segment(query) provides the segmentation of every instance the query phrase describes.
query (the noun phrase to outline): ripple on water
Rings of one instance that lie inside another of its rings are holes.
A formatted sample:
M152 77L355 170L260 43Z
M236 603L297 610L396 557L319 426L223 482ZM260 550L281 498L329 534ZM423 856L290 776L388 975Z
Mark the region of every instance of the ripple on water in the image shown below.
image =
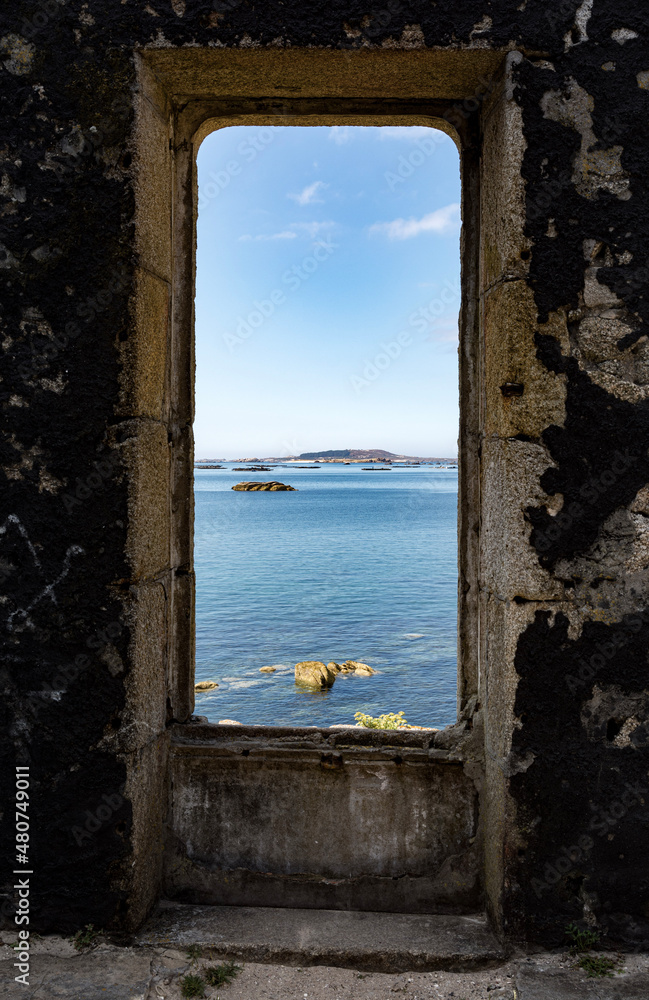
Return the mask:
M215 722L226 716L248 723L292 725L351 723L356 710L374 715L403 710L408 721L422 725L445 725L456 720L456 535L457 471L430 468L392 469L392 477L367 477L349 467L323 466L316 481L310 472L290 469L295 493L234 493L229 488L238 476L230 470L197 472L195 526L197 667L196 680L215 679L222 687L199 697L202 713ZM305 659L366 661L379 672L372 678L341 676L327 692L308 692L295 688L294 664ZM259 674L259 668L273 663L278 669L272 674Z

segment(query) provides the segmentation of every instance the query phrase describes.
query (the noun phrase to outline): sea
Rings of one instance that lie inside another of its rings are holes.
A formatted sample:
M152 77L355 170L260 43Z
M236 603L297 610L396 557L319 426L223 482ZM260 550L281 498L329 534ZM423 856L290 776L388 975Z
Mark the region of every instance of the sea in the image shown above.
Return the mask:
M195 469L196 681L214 680L219 688L196 695L195 713L215 722L226 719L246 724L323 727L353 723L356 711L374 716L402 711L409 724L442 728L456 719L457 548L457 469L424 465L367 471L358 465L323 464L314 470L274 464L270 472L234 472L241 463L223 463L224 469ZM373 676L338 675L333 687L320 693L295 686L294 665L301 660L344 661L350 659L367 663L377 671ZM235 482L276 480L294 487L296 492L233 492ZM263 666L276 666L274 673L259 673Z

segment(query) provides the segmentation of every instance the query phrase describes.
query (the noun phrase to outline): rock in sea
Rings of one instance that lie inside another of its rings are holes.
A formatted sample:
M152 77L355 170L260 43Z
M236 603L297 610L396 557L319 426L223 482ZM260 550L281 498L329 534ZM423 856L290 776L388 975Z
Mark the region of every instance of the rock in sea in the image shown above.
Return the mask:
M348 660L343 664L341 668L343 672L353 672L358 675L363 676L373 676L376 672L372 667L364 663L358 661Z
M274 666L265 666L261 668L260 667L259 672L268 673L273 673L278 669Z
M204 692L212 690L218 687L218 683L208 680L204 680L206 681L201 681L195 684L195 692Z
M332 687L337 674L321 661L302 661L295 666L295 681L297 685L321 690Z
M294 487L275 481L269 482L242 482L233 486L231 490L240 491L296 491Z

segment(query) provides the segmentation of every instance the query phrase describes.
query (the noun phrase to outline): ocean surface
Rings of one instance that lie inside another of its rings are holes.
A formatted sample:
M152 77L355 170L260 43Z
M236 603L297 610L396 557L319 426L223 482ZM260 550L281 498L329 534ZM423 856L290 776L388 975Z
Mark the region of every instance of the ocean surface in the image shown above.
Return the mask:
M215 680L219 688L196 696L196 712L215 722L227 718L246 724L327 726L342 723L353 724L355 711L376 715L403 710L408 723L441 727L456 721L457 471L426 466L367 472L358 466L326 465L312 471L275 465L270 473L234 472L234 462L222 470L195 470L196 680ZM342 662L350 658L367 663L379 671L372 678L340 674L328 692L309 692L294 686L294 663L307 659ZM293 486L298 492L234 492L231 488L237 481L274 479ZM277 665L276 673L261 674L260 666Z

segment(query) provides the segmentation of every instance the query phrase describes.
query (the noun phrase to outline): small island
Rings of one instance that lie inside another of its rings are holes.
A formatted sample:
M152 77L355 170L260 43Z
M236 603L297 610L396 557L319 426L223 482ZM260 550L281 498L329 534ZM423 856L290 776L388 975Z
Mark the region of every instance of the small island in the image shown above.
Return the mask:
M271 471L272 467L271 466L257 465L253 465L251 466L237 467L232 470L235 471L261 471L265 472L267 471Z
M291 486L275 481L269 482L242 482L233 486L231 490L238 491L297 491Z
M325 690L332 687L338 674L354 674L358 676L371 676L377 673L375 669L363 662L352 660L348 660L341 664L331 660L327 665L322 661L301 661L295 665L295 683L299 686Z

